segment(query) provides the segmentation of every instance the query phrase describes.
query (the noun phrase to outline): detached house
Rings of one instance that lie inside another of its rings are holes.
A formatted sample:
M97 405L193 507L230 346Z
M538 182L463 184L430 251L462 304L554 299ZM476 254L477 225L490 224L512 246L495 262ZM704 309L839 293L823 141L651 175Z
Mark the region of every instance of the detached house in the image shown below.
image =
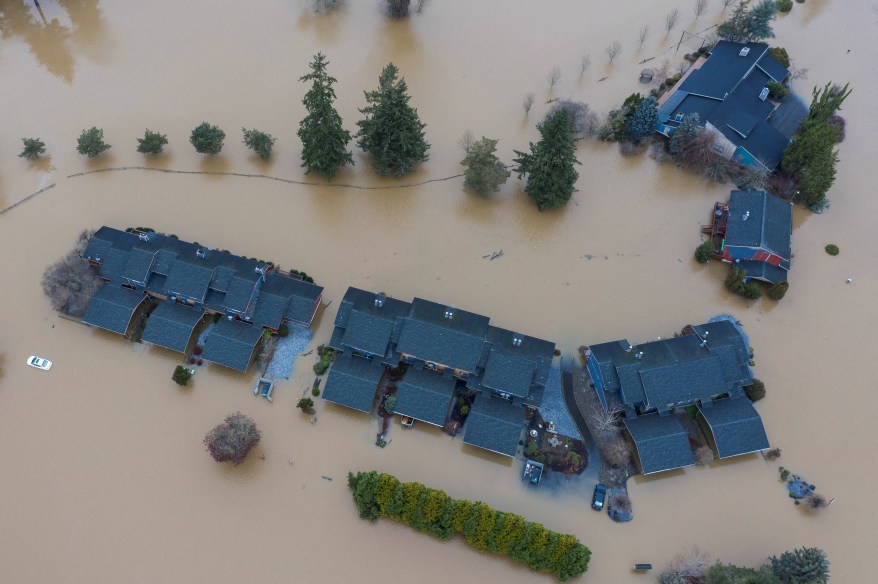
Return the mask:
M791 261L792 203L762 191L732 191L726 211L728 215L725 230L725 235L720 252L722 261L732 264L739 269L746 270L748 278L758 279L772 284L786 281Z
M747 166L761 166L770 171L775 169L781 159L792 132L785 126L786 133L782 132L769 120L779 105L768 99L768 82L784 82L790 72L768 53L768 45L761 43L739 43L721 40L711 49L708 59L701 58L690 68L673 89L659 99L659 119L656 130L666 136L670 136L688 114L697 114L702 124L717 135L716 152L727 159L733 159Z
M282 324L288 322L309 326L320 303L323 288L300 280L267 264L153 232L123 231L104 226L91 237L83 254L106 284L95 294L84 316L83 322L125 335L135 311L148 297L160 302L150 314L143 332L142 340L180 352L186 352L196 328L206 314L218 314L225 318L212 328L205 341L204 359L245 372L264 329L276 332Z
M589 346L586 351L587 367L602 407L607 411L618 410L624 417L624 427L635 448L638 463L644 475L691 465L696 462L685 430L675 416L675 410L688 406L697 406L697 416L721 459L769 448L762 421L742 389L753 381L749 366L749 348L741 332L728 320L688 327L683 336L635 345L623 340Z
M350 287L340 305L330 346L339 353L328 377L323 396L328 401L371 412L383 369L405 363L407 371L397 387L395 413L441 427L447 421L456 391L465 389L478 391L465 424L464 442L509 456L515 455L524 421L525 406L539 407L554 351L554 343L492 326L488 317L419 298L409 303Z

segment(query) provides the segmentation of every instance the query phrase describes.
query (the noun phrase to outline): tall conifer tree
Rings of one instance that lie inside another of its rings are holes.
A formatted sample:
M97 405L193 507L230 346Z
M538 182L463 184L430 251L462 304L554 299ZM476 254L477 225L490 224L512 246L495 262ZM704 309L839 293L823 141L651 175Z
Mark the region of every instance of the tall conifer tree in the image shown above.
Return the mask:
M336 97L333 87L337 80L327 74L326 67L328 63L324 54L318 52L310 64L311 72L301 77L300 81L313 83L302 101L308 113L301 123L297 133L303 144L301 156L302 162L301 166L306 168L306 174L314 171L331 179L340 168L347 164L353 165L352 153L346 149L352 135L343 126L341 117L335 109L333 103Z

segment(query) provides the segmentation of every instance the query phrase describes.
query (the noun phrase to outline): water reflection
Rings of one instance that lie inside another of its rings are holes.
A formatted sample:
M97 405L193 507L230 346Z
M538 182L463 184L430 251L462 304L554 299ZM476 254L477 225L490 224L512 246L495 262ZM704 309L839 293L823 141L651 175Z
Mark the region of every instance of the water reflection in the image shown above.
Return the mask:
M73 80L76 61L70 45L72 41L84 44L93 44L103 33L103 24L99 5L100 0L58 0L57 5L41 4L37 1L31 2L21 0L4 3L0 8L0 38L21 38L28 46L30 51L49 72L71 84Z

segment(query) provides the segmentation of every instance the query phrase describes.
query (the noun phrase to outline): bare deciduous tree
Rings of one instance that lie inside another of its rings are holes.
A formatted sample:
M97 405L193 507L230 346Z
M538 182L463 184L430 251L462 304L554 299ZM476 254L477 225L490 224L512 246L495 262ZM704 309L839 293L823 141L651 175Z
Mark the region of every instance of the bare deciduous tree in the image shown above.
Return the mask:
M469 153L470 149L475 141L473 131L468 129L462 135L458 140L458 145L465 153Z
M614 41L609 45L607 46L605 50L608 57L610 63L622 52L622 48L619 41Z
M420 13L427 7L430 2L430 0L418 0L417 4L416 13Z
M710 557L707 553L696 546L692 547L674 557L669 564L667 569L662 575L662 580L666 582L665 574L669 574L667 581L680 582L703 582L709 565Z
M561 76L561 72L560 68L556 65L548 73L546 78L550 89L554 88L560 80Z
M670 62L666 59L662 61L660 66L655 70L652 83L654 87L659 87L665 80L669 76L670 66Z
M829 503L823 496L816 493L812 493L812 494L806 497L805 500L806 508L812 511L818 511L827 507Z
M546 119L551 118L559 109L565 109L569 114L571 121L571 127L575 139L581 139L587 136L594 136L597 132L600 125L600 120L597 114L590 109L586 103L567 99L562 99L554 102L546 115Z
M590 53L585 53L581 56L580 63L580 77L582 77L586 71L590 68L591 64Z
M703 14L707 6L708 0L696 0L693 10L696 20Z
M257 369L261 372L267 368L275 352L280 337L277 335L274 335L262 341L262 346L256 359Z
M716 135L711 131L705 128L701 128L698 132L680 143L677 157L677 161L683 165L701 169L707 168L714 160L717 155L714 149L717 139Z
M89 264L81 255L90 236L90 232L84 231L80 236L74 249L63 258L45 270L41 283L44 292L51 302L53 309L74 316L80 316L84 315L92 296L99 290L103 283Z
M619 437L602 444L601 455L608 464L613 467L621 467L627 465L631 459L631 449L627 441L623 437Z
M791 59L790 61L790 65L788 69L790 73L790 80L807 79L809 69L805 68L799 68L795 66L795 62Z
M639 43L638 48L642 48L642 47L650 32L650 28L648 24L640 28L638 35L638 39Z
M314 0L314 10L317 12L330 11L334 9L338 8L344 4L346 0Z
M619 412L618 408L608 408L606 411L599 407L595 407L590 414L591 429L598 434L610 431L615 431L619 426L618 414Z
M678 22L679 18L679 10L675 8L670 12L666 16L664 21L666 29L666 36L669 35L670 31L675 27Z
M522 104L523 109L526 115L528 115L531 109L534 102L534 97L535 99L534 93L530 92L532 93L527 93L523 99Z
M737 2L737 0L720 0L721 3L724 11Z

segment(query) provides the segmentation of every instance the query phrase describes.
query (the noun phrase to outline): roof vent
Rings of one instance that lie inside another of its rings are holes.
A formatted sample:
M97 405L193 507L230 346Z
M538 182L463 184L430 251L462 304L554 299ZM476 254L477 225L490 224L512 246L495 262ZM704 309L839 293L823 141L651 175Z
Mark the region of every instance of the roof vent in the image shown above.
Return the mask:
M384 306L385 300L386 298L386 294L382 292L377 292L374 301L375 306L380 308Z
M742 215L742 220L745 221L749 219L750 213L751 212L747 211Z
M143 241L149 241L149 233L145 232L140 232L138 235L139 239Z
M629 343L627 348L626 351L627 352L631 352L633 350L634 346Z
M451 320L454 316L455 311L456 307L453 305L449 305L445 310L444 314L444 318Z
M517 347L521 346L523 341L522 337L517 334L513 336L512 341L512 345Z
M761 101L765 101L769 94L769 90L766 86L761 91L758 97Z
M750 49L749 47L744 47L740 50L739 55L740 56L745 57L749 55Z
M207 250L203 248L200 248L196 250L196 256L203 259L205 258L207 254Z
M256 266L255 268L255 272L264 275L265 273L265 267L263 266Z
M644 352L640 351L636 353L635 353L634 357L637 359L641 359L643 355L643 353Z

